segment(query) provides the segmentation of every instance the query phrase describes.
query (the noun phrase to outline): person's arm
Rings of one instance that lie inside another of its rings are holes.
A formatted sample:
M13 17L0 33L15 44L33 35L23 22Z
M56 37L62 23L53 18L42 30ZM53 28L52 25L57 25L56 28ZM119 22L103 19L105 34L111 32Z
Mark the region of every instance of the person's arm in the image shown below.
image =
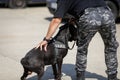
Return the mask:
M67 12L69 8L67 4L70 2L67 0L59 0L56 12L55 11L54 17L50 23L47 33L43 41L40 42L36 48L40 47L41 51L43 46L44 48L44 50L47 51L47 44L49 41L49 40L53 35L58 27L62 20L62 19Z
M48 44L47 40L51 40L50 39L53 35L58 27L62 20L62 18L53 18L51 22L50 23L47 33L45 37L46 40L41 41L38 45L37 47L36 45L36 48L40 47L41 51L43 46L44 48L44 50L47 51L47 42Z
M51 22L50 23L48 30L48 31L45 38L48 39L50 39L53 35L61 22L62 18L53 18Z

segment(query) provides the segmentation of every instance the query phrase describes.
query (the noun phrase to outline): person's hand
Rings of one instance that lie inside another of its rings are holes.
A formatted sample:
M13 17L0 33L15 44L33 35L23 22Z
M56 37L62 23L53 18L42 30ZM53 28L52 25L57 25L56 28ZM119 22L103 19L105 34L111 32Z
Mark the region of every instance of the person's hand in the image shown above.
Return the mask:
M43 46L44 48L44 50L47 51L47 48L48 42L44 40L40 42L36 47L36 50L39 46L41 51L42 51Z

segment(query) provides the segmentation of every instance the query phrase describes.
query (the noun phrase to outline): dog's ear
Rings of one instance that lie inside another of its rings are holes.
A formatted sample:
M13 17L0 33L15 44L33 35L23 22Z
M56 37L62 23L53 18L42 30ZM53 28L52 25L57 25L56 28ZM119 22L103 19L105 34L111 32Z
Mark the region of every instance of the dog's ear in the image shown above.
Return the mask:
M71 24L70 22L69 26L69 30L72 37L72 40L77 40L77 29L74 24Z
M69 27L69 23L66 23L59 28L61 30L65 29Z

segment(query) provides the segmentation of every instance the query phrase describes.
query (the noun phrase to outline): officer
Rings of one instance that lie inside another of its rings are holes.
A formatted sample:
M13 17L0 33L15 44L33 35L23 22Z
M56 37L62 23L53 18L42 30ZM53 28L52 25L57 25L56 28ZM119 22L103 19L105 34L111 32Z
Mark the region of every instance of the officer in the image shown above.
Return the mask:
M105 0L58 0L58 6L53 18L49 26L48 31L44 39L39 43L37 47L40 47L42 51L42 47L44 46L44 50L47 51L47 44L50 39L53 35L61 22L63 17L68 13L72 15L77 19L76 23L77 23L78 32L77 41L77 47L78 45L76 60L76 66L77 80L85 80L85 76L84 76L86 68L87 58L87 56L88 46L92 38L95 34L97 32L99 32L104 42L105 48L105 61L107 68L106 72L108 76L108 80L120 80L118 79L117 78L117 70L118 66L117 55L118 41L117 43L115 35L116 33L116 28L113 14L111 12L107 7L104 1Z

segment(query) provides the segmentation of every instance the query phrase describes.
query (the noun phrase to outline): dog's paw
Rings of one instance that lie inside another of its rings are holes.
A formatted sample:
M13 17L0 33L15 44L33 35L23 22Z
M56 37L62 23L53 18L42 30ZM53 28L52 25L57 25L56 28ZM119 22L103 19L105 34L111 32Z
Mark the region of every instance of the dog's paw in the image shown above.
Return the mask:
M26 80L26 78L25 77L21 77L21 80Z

